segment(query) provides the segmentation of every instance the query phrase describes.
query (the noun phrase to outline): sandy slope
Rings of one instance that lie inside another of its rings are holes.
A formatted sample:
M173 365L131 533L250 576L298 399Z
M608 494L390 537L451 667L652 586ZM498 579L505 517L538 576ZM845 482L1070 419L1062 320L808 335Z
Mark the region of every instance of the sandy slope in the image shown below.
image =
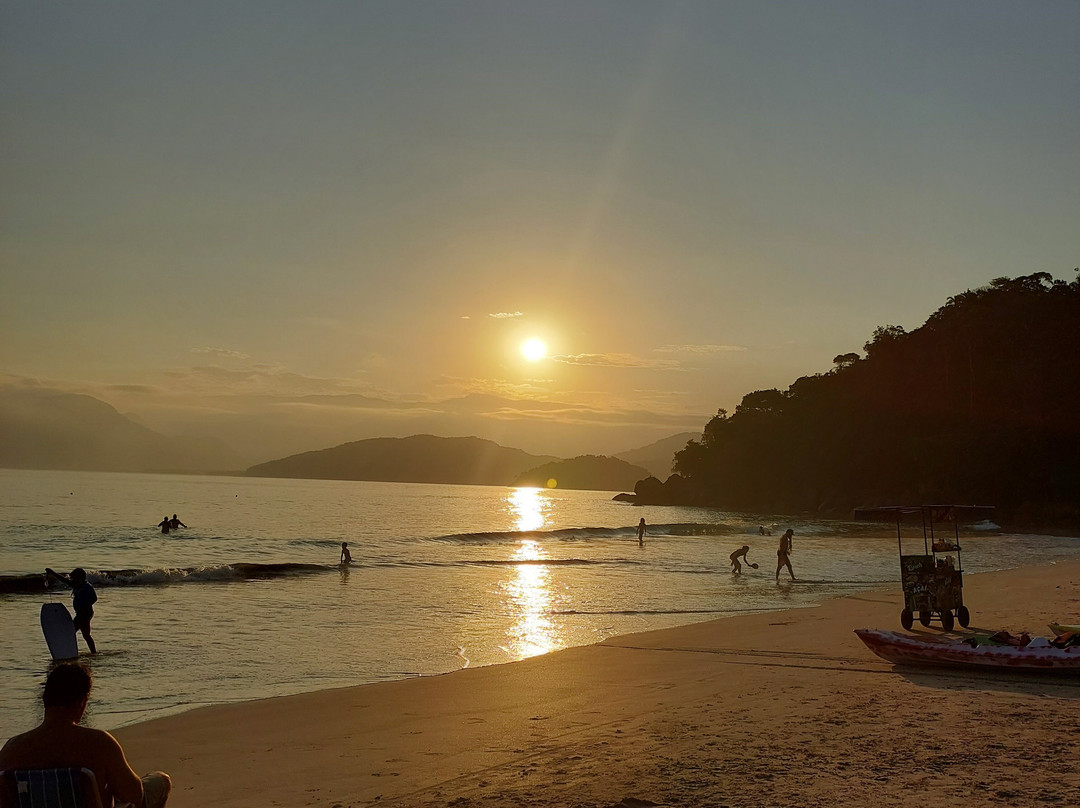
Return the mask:
M851 631L856 627L898 628L899 587L831 601L819 608L742 617L623 637L518 663L417 679L200 709L117 731L136 770L163 768L174 776L173 806L605 806L650 803L687 806L883 806L1080 805L1080 678L900 671L870 654ZM1045 622L1057 618L1080 623L1080 561L965 578L974 627L1046 633Z

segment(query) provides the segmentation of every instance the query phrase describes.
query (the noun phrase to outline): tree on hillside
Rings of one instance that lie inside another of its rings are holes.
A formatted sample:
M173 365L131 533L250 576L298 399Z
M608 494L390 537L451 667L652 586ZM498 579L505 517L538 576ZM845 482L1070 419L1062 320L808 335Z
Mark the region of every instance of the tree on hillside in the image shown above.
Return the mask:
M839 371L853 366L856 362L860 361L860 357L858 353L851 352L835 356L832 361L836 366L835 370Z

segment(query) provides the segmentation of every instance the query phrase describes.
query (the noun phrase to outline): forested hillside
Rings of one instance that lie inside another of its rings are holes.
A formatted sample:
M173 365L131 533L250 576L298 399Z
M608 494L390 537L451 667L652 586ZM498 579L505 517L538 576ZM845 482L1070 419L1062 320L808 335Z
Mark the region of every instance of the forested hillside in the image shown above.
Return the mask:
M997 505L1002 516L1018 520L1080 523L1080 278L1070 283L1039 273L1013 279L1002 278L952 297L920 327L909 333L897 326L880 326L865 345L865 358L854 352L837 356L831 372L797 379L787 390L760 390L746 395L731 415L722 410L705 426L703 437L676 454L675 475L664 486L654 479L637 484L638 501L709 504L736 509L845 514L857 505L949 502Z

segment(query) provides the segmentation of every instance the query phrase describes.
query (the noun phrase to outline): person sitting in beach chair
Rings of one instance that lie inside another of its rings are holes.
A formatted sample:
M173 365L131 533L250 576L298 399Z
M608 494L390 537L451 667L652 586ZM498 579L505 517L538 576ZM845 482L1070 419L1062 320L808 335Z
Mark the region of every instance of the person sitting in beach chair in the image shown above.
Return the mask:
M82 768L31 769L0 771L0 806L15 808L103 808L96 779L90 769Z
M113 806L114 802L144 808L160 808L165 805L171 789L171 780L167 774L156 772L141 778L132 770L119 743L107 732L79 725L85 713L92 684L90 672L77 663L63 663L54 668L47 677L42 697L44 704L44 719L37 728L11 738L0 750L0 770L7 772L41 769L88 769L96 782L101 806ZM93 802L68 804L94 806ZM9 780L21 775L4 775Z

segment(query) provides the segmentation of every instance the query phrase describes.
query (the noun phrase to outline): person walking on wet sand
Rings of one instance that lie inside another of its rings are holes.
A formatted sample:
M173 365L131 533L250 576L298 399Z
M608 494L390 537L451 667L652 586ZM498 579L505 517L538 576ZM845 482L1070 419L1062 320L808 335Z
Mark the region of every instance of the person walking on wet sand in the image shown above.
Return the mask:
M57 573L50 568L46 568L46 579L52 578L59 581L72 589L72 603L75 614L73 622L75 629L81 631L91 653L96 653L96 646L91 634L91 621L94 613L93 606L97 600L96 589L88 582L85 570L80 567L72 570L69 578Z
M777 552L777 556L778 560L776 572L776 581L779 582L779 575L782 568L786 567L793 581L796 580L790 561L790 555L792 551L792 542L793 530L789 528L781 537Z
M637 537L639 544L639 546L643 546L644 542L644 538L646 534L646 528L647 528L645 519L642 517L639 522L637 529Z

